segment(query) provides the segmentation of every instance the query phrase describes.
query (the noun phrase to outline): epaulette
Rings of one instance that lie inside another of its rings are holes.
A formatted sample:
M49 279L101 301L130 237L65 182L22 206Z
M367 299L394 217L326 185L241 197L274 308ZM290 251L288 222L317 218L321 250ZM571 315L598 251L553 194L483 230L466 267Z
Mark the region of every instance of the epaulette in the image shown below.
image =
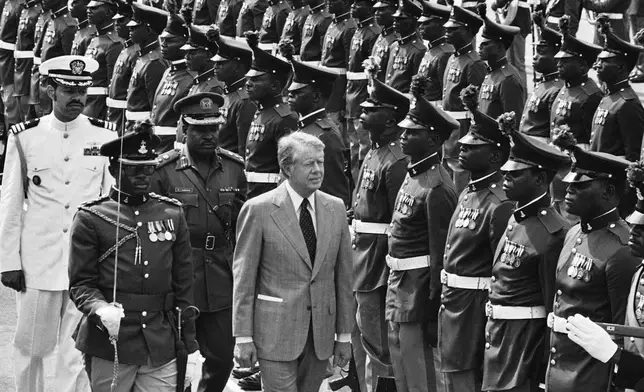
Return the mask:
M473 61L480 61L480 57L478 52L474 50L472 50L466 54L467 57Z
M618 238L622 245L627 245L629 237L629 229L628 225L621 219L616 222L612 223L607 226L608 231L614 234Z
M122 40L121 39L116 32L117 31L111 31L106 34L106 35L111 41L116 42L121 42L122 44Z
M583 83L579 86L581 90L589 96L590 96L597 93L601 93L601 89L594 83L584 82L586 83Z
M95 199L84 202L78 207L79 211L82 207L87 207L92 206L107 200L109 199L109 196L106 195Z
M367 26L371 32L372 30L372 32L377 35L381 33L382 29L381 27L374 23L371 24Z
M325 9L324 11L320 12L320 15L325 17L323 18L331 18L334 16L326 10Z
M249 99L249 97L247 92L245 88L241 88L236 91L240 99Z
M279 7L278 7L280 11L282 11L286 10L288 14L289 13L291 12L291 8L290 7L286 1L278 3L279 5Z
M181 154L180 149L175 149L168 151L158 156L158 158L157 158L159 162L157 166L157 170L158 169L168 164L174 162L179 158Z
M59 19L64 22L68 27L73 27L77 28L78 24L77 19L73 17L68 13L62 18Z
M637 95L631 87L618 91L619 96L623 99L625 100L629 100L638 99Z
M423 173L418 176L425 176L427 179L425 186L432 189L437 187L444 182L439 169L440 164L433 165Z
M292 112L288 106L289 105L283 104L279 104L274 106L274 110L282 117L286 117L292 114Z
M182 204L179 200L172 198L156 194L151 192L149 195L152 198L172 204L180 207L183 205Z
M544 226L549 233L552 234L557 232L564 228L566 224L564 219L561 215L557 214L552 206L548 207L548 208L541 210L542 211L536 215L540 221Z
M10 127L10 132L14 134L18 134L26 130L34 127L38 125L40 120L40 118L36 118L28 121L16 124Z
M488 187L489 191L495 195L501 201L505 201L508 199L505 192L502 187L502 178L499 182L491 183Z
M327 117L323 117L316 120L315 123L316 124L321 128L326 130L327 129L333 129L334 127L334 125L332 121Z
M160 52L156 50L152 50L152 51L146 54L150 60L162 60L162 58ZM142 57L144 57L143 55Z
M416 39L416 40L412 42L413 46L422 51L426 51L427 49L427 48L424 43L423 40L419 39Z
M114 123L107 121L91 117L88 117L88 119L92 125L110 130L111 131L116 131L118 127Z
M398 160L405 159L406 155L402 152L402 149L398 141L393 141L388 144L388 148L391 153L393 154L397 161Z
M515 74L515 73L509 63L507 64L509 65L501 67L501 72L505 77L509 77Z
M220 156L222 156L234 161L242 165L244 165L244 160L242 156L238 154L228 150L220 147L219 152Z

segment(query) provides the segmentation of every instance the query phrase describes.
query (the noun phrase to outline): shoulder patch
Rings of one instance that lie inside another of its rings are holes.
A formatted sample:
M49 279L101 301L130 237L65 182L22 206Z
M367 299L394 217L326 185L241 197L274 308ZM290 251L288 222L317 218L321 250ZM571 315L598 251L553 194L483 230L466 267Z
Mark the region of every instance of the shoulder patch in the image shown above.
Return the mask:
M179 158L181 154L179 149L174 149L159 155L157 159L158 159L159 163L158 162L157 169L158 169L170 163L174 162Z
M220 156L225 157L238 163L242 165L244 165L244 160L242 156L238 154L223 148L219 148L219 152Z
M109 199L109 196L104 196L91 200L87 201L81 204L78 209L81 209L81 207L87 207L98 204Z
M178 200L173 198L168 197L159 195L151 192L149 195L153 198L177 206L181 207L182 203Z
M563 219L552 206L547 208L537 215L537 216L540 221L544 226L549 233L552 234L557 232L565 227L564 217ZM543 212L547 213L544 216Z
M503 189L501 184L501 180L500 182L490 184L488 187L489 191L499 198L500 201L505 201L509 199L507 197L504 190Z
M111 131L116 131L117 129L116 124L115 124L111 122L91 117L88 117L88 119L92 125L110 130Z
M315 122L317 125L324 129L333 129L334 127L334 125L328 117L324 117L324 118L317 119Z
M279 104L275 106L274 105L274 110L282 117L286 117L292 114L292 113L288 105L284 104Z
M638 97L637 95L632 88L628 88L621 91L618 92L618 93L621 98L625 100L629 100L638 99Z
M35 119L24 122L16 124L10 127L10 132L14 134L18 134L26 130L34 127L38 125L41 118L37 118Z
M619 221L612 223L607 226L608 231L615 235L623 245L627 245L629 237L629 228L625 221L620 219Z
M393 154L397 161L398 160L404 159L407 157L406 156L402 151L400 144L398 141L393 141L388 144L388 148L391 153Z

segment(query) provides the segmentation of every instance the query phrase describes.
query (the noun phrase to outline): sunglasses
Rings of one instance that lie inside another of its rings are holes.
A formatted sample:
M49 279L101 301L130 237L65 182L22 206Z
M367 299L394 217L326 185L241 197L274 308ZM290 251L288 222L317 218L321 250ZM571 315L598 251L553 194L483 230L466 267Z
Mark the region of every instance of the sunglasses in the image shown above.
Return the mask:
M124 173L128 176L134 176L139 174L143 174L147 176L151 176L156 170L156 165L122 165L122 169Z

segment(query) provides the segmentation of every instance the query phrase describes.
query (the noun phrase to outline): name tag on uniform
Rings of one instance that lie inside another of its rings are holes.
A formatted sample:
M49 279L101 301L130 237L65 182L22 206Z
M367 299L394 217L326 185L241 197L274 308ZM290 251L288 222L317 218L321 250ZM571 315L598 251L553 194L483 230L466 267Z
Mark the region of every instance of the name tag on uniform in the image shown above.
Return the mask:
M194 193L194 188L186 187L175 187L175 193Z
M85 146L83 150L83 155L86 156L100 156L100 143L96 142L90 142L85 145Z

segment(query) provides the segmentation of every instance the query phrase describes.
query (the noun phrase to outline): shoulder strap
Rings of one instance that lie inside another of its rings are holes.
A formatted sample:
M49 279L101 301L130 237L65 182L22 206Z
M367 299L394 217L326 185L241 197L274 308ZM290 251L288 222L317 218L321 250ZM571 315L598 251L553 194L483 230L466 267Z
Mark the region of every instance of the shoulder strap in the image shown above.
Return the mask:
M18 153L21 165L21 173L23 180L23 190L26 199L27 197L27 193L28 189L29 181L27 173L27 163L25 153L17 134L13 134L15 143Z

